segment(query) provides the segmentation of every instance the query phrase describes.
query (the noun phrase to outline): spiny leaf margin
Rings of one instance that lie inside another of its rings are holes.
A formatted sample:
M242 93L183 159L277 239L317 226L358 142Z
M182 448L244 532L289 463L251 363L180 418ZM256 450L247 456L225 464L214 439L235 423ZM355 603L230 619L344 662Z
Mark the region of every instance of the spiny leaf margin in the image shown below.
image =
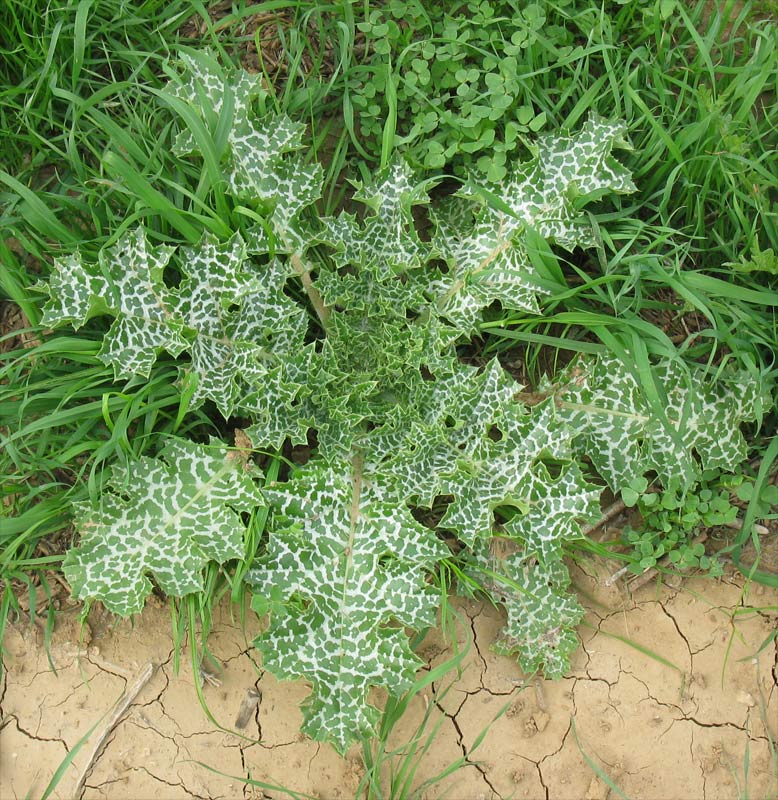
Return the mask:
M89 601L99 600L111 611L125 617L140 612L152 588L148 575L152 575L168 596L180 597L203 589L202 571L209 561L220 563L243 556L245 525L239 516L265 504L255 480L256 471L241 454L215 445L207 446L176 438L168 441L157 458L146 457L114 468L99 504L83 503L75 505L76 528L80 536L79 544L68 551L63 563L63 572L77 598Z

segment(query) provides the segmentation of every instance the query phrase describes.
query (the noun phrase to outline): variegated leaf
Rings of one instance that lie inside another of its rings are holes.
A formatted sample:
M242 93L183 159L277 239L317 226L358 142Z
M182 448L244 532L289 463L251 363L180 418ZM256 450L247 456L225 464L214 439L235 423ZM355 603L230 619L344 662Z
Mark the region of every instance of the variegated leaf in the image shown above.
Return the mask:
M666 486L675 481L680 485L687 485L704 470L715 469L732 472L747 459L747 445L741 430L742 423L755 420L763 404L756 381L749 375L723 376L718 380L706 379L702 370L686 367L674 362L666 362L657 366L655 373L666 394L665 418L651 417L646 431L648 467L655 471Z
M192 359L181 371L196 375L196 388L191 402L212 399L226 418L261 384L270 370L278 372L283 359L299 357L308 325L305 310L283 291L292 270L287 263L275 260L259 268L248 262L245 245L238 234L223 244L208 234L195 246L182 249L178 256L183 280L176 290L164 283L163 272L175 250L169 247L151 247L143 227L129 232L112 247L100 252L98 264L90 265L75 257L58 262L46 290L51 295L43 316L47 325L68 322L82 324L92 313L108 313L116 317L98 355L105 362L112 365L117 377L147 376L160 348L176 355L188 350Z
M238 239L233 249L206 241L193 250L184 252L183 267L189 275L189 281L178 291L181 298L180 312L194 335L191 346L192 368L200 378L193 402L205 397L213 400L226 419L257 386L265 384L267 373L277 369L286 357L296 358L302 348L307 326L307 316L304 309L283 292L290 268L277 260L258 268L245 264L242 240ZM219 285L219 277L229 271L234 275L227 291Z
M316 237L336 248L339 265L357 264L361 271L374 270L379 277L387 277L421 266L430 255L429 246L421 242L418 236L411 209L415 205L427 203L429 199L414 180L408 164L397 162L378 173L369 185L358 184L354 199L366 205L370 211L364 221L358 221L354 215L344 212L337 217L322 219L323 231Z
M224 69L209 52L188 52L181 55L179 75L166 86L166 93L190 105L194 111L214 133L225 114L232 113L232 124L227 127L227 147L222 156L230 190L235 197L250 203L261 203L269 212L268 230L281 240L279 251L289 251L288 239L295 239L295 219L301 210L315 202L320 195L323 171L319 165L303 166L299 160L289 161L285 155L301 148L305 125L274 113L258 114L258 101L267 97L261 85L262 77L242 70ZM197 152L196 139L188 129L179 134L176 144L178 151L184 153Z
M504 505L526 510L538 502L537 494L545 488L552 492L553 483L550 479L543 485L544 473L536 473L536 467L544 455L564 454L568 452L571 433L557 421L552 405L548 403L534 409L531 415L506 415L498 442L488 438L484 446L470 456L461 458L456 472L442 481L442 493L453 497L441 524L457 532L464 542L471 545L479 538L489 537L493 527L493 514L496 507Z
M704 370L669 362L658 365L653 371L656 382L666 400L659 409L650 403L634 375L620 360L609 354L593 359L578 359L559 382L555 392L559 415L578 435L587 455L614 491L619 491L652 469L666 486L675 481L682 486L691 485L705 469L732 470L746 458L746 445L740 430L741 423L755 419L762 403L755 381L744 374L714 381L705 377Z
M112 366L116 377L148 376L158 352L164 348L174 355L180 354L188 345L183 333L183 321L176 311L172 293L163 280L163 271L174 251L171 247L150 245L144 228L138 228L124 234L114 245L100 252L97 264L87 264L77 256L55 262L52 280L44 287L51 297L44 308L43 323L49 325L70 322L81 325L92 311L108 312L116 318L105 337L98 356L103 362Z
M576 463L564 466L559 477L552 478L545 466L540 463L527 475L522 487L521 497L524 513L516 514L505 526L505 530L514 537L523 540L527 552L536 556L546 565L560 558L563 544L581 538L580 522L595 522L600 513L599 498L601 489L587 482Z
M304 707L304 731L315 739L328 740L342 753L356 739L372 735L380 712L366 701L369 688L380 685L396 696L411 687L421 661L410 651L404 627L417 628L433 623L436 605L434 593L425 585L425 571L448 551L431 532L415 521L408 511L372 497L369 486L381 477L364 475L361 456L354 455L350 471L312 464L300 471L288 484L266 491L274 510L273 527L265 563L247 575L257 592L298 602L285 613L272 613L268 630L257 641L265 667L284 680L305 677L314 687Z
M462 346L492 302L537 313L543 291L528 252L528 231L568 248L592 244L592 231L580 207L606 193L633 191L628 173L611 155L626 144L624 126L592 117L578 132L540 139L535 156L499 186L466 186L431 215L431 230L421 236L412 209L429 198L406 165L393 164L356 190L364 215L320 219L312 207L320 195L321 169L301 156L305 127L271 112L259 77L221 65L209 53L185 52L167 91L168 103L191 128L178 134L177 150L195 159L201 146L209 176L215 161L236 204L225 224L251 219L246 246L238 235L224 243L209 237L181 251L150 243L144 229L131 230L90 265L77 255L54 264L43 324L74 323L105 312L116 317L100 354L120 375L147 374L159 349L187 356L180 369L196 375L194 402L211 399L225 416L238 412L254 421L249 433L255 447L278 448L307 443L309 463L266 491L272 505L267 544L249 575L260 607L270 611L269 627L258 641L266 668L282 678L305 677L313 686L305 711L305 731L342 749L373 732L379 713L367 700L373 686L397 696L412 686L419 661L409 649L406 631L432 624L436 605L426 572L450 554L434 532L416 521L408 505L446 507L438 527L455 533L490 577L486 589L509 611L503 651L517 652L524 669L563 675L582 610L570 596L561 549L597 511L596 493L575 462L581 448L614 489L652 469L665 481L703 466L728 467L745 454L737 425L758 413L758 395L706 383L670 365L654 370L663 412L647 401L640 381L613 359L579 360L532 410L521 405L520 388L495 360L478 369L462 363ZM80 507L81 543L66 556L65 571L79 597L98 598L123 615L140 609L153 577L175 597L200 588L203 565L243 555L243 523L239 516L264 502L242 460L220 450L174 441L157 460L147 458L116 472L100 507ZM496 562L486 549L495 529L495 515L520 552ZM162 274L172 258L182 282L168 286Z
M220 563L243 556L244 525L239 515L265 504L249 465L239 452L226 453L223 448L202 446L185 440L175 439L169 441L157 459L145 457L124 467L114 467L109 484L110 490L104 494L99 505L81 504L76 509L80 545L69 550L63 564L63 571L77 598L85 600L100 600L110 610L124 617L139 612L152 588L149 575L153 576L166 594L177 598L203 589L202 570L210 560Z
M192 106L204 123L212 125L229 110L234 122L253 116L253 106L256 100L265 94L262 85L263 75L249 73L242 70L234 77L221 66L213 54L205 50L195 51L180 51L177 61L180 68L173 79L165 86L164 93ZM187 155L198 151L196 140L191 131L185 128L178 134L175 145L176 153Z
M472 329L482 309L497 300L505 307L539 313L537 297L545 293L535 274L523 236L528 228L536 229L542 236L570 249L593 244L592 229L580 208L582 200L595 199L608 192L621 193L635 191L629 172L611 156L613 147L628 147L624 124L608 122L592 115L580 131L569 135L549 135L538 141L536 158L519 166L502 184L488 187L488 194L499 202L485 201L482 189L469 184L459 193L463 202L476 201L481 204L473 226L465 229L456 227L452 220L462 220L467 215L449 208L439 217L435 244L449 265L450 272L437 282L435 289L440 310L453 324L465 331Z
M247 432L255 447L280 449L287 438L293 445L306 445L308 431L316 422L316 409L310 402L312 388L315 384L316 369L315 365L317 357L312 346L301 347L296 355L289 354L277 365L270 368L254 382L250 391L241 399L240 406L241 413L248 414L253 421Z
M493 602L503 606L507 614L507 622L494 647L497 652L517 656L522 670L529 675L541 671L548 678L559 679L570 669L570 657L577 650L579 642L575 629L584 616L584 610L568 589L570 582L568 572L560 557L542 563L520 551L503 558L495 557L486 545L481 544L473 554L469 573L478 585L485 587Z
M556 395L559 414L576 433L585 451L600 474L616 492L644 474L646 467L642 444L642 439L649 420L649 413L646 402L637 379L614 356L604 355L597 358L576 360L560 383Z
M40 281L34 288L49 295L44 305L41 324L45 326L54 326L64 323L70 323L77 329L84 325L91 316L108 312L109 308L106 303L109 293L109 281L93 265L85 264L79 253L55 260L48 282Z

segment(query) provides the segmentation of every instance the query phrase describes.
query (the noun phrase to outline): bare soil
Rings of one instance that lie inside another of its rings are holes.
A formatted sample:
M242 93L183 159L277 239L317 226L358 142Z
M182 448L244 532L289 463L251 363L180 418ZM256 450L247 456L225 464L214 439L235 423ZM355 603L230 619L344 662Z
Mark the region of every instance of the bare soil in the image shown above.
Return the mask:
M465 753L470 763L447 779L423 791L421 799L533 798L555 800L601 800L617 796L586 762L590 758L631 800L760 799L777 798L776 747L778 740L778 641L758 650L778 625L778 591L758 585L744 592L742 579L731 574L721 580L690 579L677 586L645 586L630 598L619 588L604 589L601 580L576 570L575 579L589 610L580 632L582 645L569 676L558 682L529 682L513 660L492 653L489 646L502 622L501 613L480 602L457 602L456 638L462 647L471 642L464 672L414 698L390 742L398 747L410 737L429 704L433 705L432 723L442 720L434 743L415 774L417 786ZM197 700L187 649L183 647L180 671L175 675L169 610L154 602L133 623L92 615L82 634L75 605L59 612L50 652L57 674L50 669L39 626L12 625L5 640L4 673L0 687L0 798L40 797L61 761L96 722L96 729L65 773L52 797L121 800L192 798L283 798L289 794L246 787L240 780L248 776L318 798L354 798L363 771L358 748L341 758L329 747L301 736L299 705L308 692L304 683L279 683L261 669L249 641L259 628L255 620L245 632L226 606L219 609L208 645L222 666L217 681L203 685L207 704L223 731L209 720ZM81 792L75 790L115 704L150 663L154 674L109 733L104 748L91 763ZM436 632L422 643L419 655L434 667L451 654L450 645ZM251 686L261 690L261 699L240 737L233 725ZM489 725L488 734L473 752L479 734ZM236 777L217 775L196 762Z

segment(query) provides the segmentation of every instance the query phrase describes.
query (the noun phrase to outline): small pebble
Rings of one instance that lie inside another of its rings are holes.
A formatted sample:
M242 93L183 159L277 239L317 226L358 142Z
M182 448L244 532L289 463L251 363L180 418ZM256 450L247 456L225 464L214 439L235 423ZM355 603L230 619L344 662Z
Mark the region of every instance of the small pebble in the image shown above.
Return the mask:
M542 711L537 711L533 716L533 720L537 729L537 731L541 732L545 730L548 725L550 718L546 712Z
M737 693L736 699L738 703L743 704L750 708L756 705L755 701L753 697L749 692L741 691Z

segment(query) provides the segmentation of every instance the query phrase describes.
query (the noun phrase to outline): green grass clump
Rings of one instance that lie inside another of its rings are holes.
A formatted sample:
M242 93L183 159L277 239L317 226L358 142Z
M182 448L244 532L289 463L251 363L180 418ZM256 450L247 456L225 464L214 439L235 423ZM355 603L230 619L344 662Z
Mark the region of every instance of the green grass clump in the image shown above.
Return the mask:
M699 266L718 267L725 261L735 261L745 253L778 246L775 169L778 134L774 121L778 96L778 38L775 24L751 19L747 6L740 9L734 4L715 5L715 12L708 17L707 4L674 4L666 19L659 18L634 45L631 53L621 53L613 68L620 81L610 89L616 113L632 119L633 140L640 163L635 163L635 178L641 192L641 217L675 227L692 239L691 247Z
M166 52L176 38L176 29L194 12L192 3L144 0L131 6L112 0L97 3L90 0L71 0L54 4L38 0L4 3L0 11L0 103L0 122L4 135L4 167L14 174L22 168L41 168L53 147L74 155L77 142L72 139L83 102L101 90L109 81L154 81L153 71L149 69L148 55Z
M627 120L636 153L630 164L641 194L629 203L629 214L656 225L673 227L690 240L691 252L705 256L706 265L719 266L759 247L778 249L775 173L777 134L774 122L778 79L778 45L774 23L760 21L747 4L717 4L643 0L604 7L589 0L563 0L553 3L470 2L453 4L423 4L415 0L394 0L374 6L356 26L365 36L366 58L348 72L345 104L356 120L356 147L365 155L378 160L390 134L393 146L421 168L450 171L462 177L472 170L495 181L503 177L510 162L530 147L536 133L574 127L590 111Z

